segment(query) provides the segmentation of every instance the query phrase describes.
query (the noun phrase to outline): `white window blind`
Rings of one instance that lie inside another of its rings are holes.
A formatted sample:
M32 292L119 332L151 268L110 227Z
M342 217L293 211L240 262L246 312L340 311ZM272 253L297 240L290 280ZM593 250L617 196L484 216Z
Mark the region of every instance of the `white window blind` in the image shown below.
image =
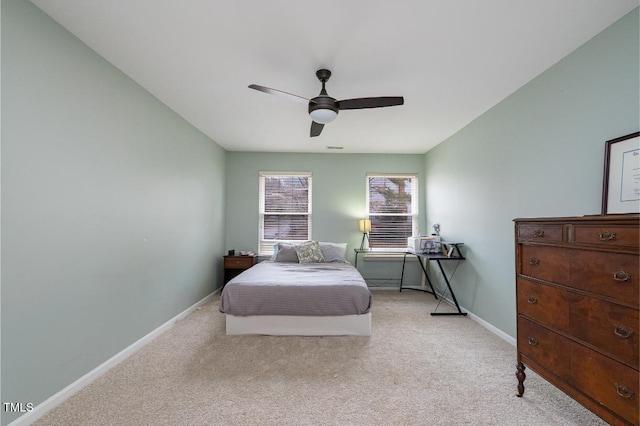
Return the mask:
M306 241L311 239L312 229L311 201L312 197L312 174L307 172L260 172L259 185L260 210L259 215L259 254L270 256L273 252L273 246L279 241L290 242Z
M416 175L367 174L367 206L368 216L371 221L371 230L369 234L369 244L370 248L398 249L407 247L407 238L418 234L418 192Z

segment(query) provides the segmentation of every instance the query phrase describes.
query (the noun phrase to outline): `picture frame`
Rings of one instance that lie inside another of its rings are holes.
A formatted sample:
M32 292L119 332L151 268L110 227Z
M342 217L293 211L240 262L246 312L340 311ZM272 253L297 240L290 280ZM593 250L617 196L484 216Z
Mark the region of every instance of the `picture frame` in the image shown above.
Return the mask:
M613 214L640 213L640 131L607 141L605 145L603 190L602 195L602 215Z

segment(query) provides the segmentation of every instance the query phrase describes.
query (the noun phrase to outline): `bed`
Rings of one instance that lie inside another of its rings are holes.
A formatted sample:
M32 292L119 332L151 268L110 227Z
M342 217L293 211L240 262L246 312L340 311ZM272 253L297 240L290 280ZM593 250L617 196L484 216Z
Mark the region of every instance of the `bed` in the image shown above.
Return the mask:
M276 253L272 259L261 262L232 279L225 286L222 292L219 310L226 315L226 335L247 334L288 335L353 335L370 336L372 331L370 310L372 301L372 295L358 270L339 256L334 259L326 245L324 252L328 256L310 261L302 255L298 257L282 255L285 250L282 246L276 248L282 256Z

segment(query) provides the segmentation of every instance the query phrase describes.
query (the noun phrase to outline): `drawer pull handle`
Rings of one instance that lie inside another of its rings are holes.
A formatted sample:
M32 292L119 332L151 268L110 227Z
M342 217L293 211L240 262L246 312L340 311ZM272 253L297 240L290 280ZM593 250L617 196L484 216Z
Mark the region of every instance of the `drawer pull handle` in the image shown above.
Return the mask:
M532 346L536 346L538 345L538 341L537 339L533 337L529 337L528 340L528 344Z
M607 231L599 233L599 239L602 241L608 241L612 240L616 238L616 233L614 232Z
M534 257L529 259L529 264L534 266L539 264L539 259L538 259Z
M635 392L634 392L623 385L619 385L616 383L615 385L617 394L622 397L627 399L631 399L635 394Z
M614 334L618 336L626 339L632 336L635 333L631 330L630 330L623 326L618 325L614 325Z
M613 273L613 278L615 281L624 282L629 281L631 278L631 274L629 274L624 271L618 271Z
M535 229L532 236L540 238L544 236L544 230L540 229Z
M537 303L538 299L534 296L528 296L527 301L529 304L533 304Z

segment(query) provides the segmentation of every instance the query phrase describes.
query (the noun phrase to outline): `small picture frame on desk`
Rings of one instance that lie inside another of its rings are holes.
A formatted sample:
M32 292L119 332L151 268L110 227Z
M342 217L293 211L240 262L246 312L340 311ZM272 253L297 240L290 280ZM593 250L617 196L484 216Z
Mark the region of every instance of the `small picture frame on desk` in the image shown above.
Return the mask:
M446 255L447 257L451 257L453 254L455 247L456 246L450 245L447 250Z

